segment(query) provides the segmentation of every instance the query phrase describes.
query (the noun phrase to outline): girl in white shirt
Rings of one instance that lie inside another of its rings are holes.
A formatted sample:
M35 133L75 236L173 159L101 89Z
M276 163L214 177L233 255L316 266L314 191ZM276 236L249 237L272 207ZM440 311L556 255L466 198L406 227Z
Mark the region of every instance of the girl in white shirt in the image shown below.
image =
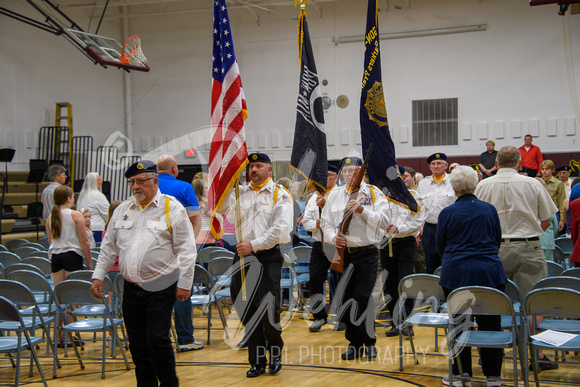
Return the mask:
M83 269L83 254L86 258L87 264L87 269L93 270L89 241L87 237L84 218L81 212L75 211L71 209L74 204L74 191L68 186L61 185L55 189L53 197L55 204L47 221L46 226L46 230L47 236L50 246L48 251L51 262L52 279L55 286L59 283L63 281L70 272ZM59 340L58 347L64 347L62 331L59 331ZM72 318L69 314L67 322L72 322Z
M87 260L87 269L93 270L89 241L87 237L84 218L80 211L74 211L71 209L74 204L74 191L68 186L60 186L55 189L54 194L55 204L53 208L46 224L46 230L48 239L50 244L49 251L52 267L52 278L55 285L63 281L68 273L77 270L82 270L83 266L83 254Z

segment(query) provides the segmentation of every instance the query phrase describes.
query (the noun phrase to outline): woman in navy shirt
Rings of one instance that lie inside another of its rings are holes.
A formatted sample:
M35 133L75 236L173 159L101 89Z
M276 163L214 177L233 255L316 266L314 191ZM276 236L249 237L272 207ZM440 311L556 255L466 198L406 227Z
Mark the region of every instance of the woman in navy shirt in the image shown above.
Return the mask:
M447 296L455 289L465 286L485 286L504 291L507 278L498 254L501 241L501 229L499 217L494 206L486 202L480 201L473 193L478 182L477 172L467 166L457 166L450 175L451 184L457 197L456 202L442 210L439 216L436 237L437 251L442 257L440 284ZM481 357L483 373L492 382L500 379L502 363L502 349L481 348ZM501 316L475 316L479 329L493 331L501 331ZM465 347L459 353L464 373L472 375L471 358L471 348ZM457 364L454 360L453 373L459 375ZM449 384L448 380L444 379L443 384Z

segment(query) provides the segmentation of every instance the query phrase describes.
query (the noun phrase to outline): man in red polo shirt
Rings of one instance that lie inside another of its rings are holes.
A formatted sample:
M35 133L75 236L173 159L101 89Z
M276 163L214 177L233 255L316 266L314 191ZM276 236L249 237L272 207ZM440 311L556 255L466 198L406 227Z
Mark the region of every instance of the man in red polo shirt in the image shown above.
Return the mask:
M528 176L532 177L536 177L538 175L538 171L543 160L542 154L540 148L532 144L532 135L528 134L524 138L524 145L518 148L520 152L521 156L522 166L527 167Z

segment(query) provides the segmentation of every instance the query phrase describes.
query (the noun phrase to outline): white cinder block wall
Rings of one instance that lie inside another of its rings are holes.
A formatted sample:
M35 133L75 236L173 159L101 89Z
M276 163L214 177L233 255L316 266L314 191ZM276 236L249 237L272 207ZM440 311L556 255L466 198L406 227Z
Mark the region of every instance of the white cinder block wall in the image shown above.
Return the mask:
M398 157L424 157L436 151L443 151L452 156L480 154L487 138L495 139L498 147L509 144L521 146L525 133L539 137L533 141L545 152L577 152L580 121L571 98L571 87L580 105L580 15L558 16L556 6L530 7L528 0L411 0L408 8L405 1L379 1L380 34L485 24L483 31L431 36L381 40L381 55L384 87L390 126ZM0 15L0 147L16 147L16 158L10 169L28 168L28 159L34 158L39 126L54 125L54 102L67 101L73 105L75 135L94 135L96 146L103 144L117 131L129 135L134 152L141 154L173 153L184 163L203 163L209 152L209 138L212 37L212 11L200 11L180 14L127 18L106 18L99 33L124 41L123 31L141 36L144 52L152 69L150 73L127 73L113 68L105 69L94 65L65 40ZM230 16L234 43L248 104L249 115L246 126L249 151L267 152L276 160L289 161L295 120L298 83L297 23L298 7L271 5L272 12L256 9L230 9ZM307 6L308 21L320 80L329 81L322 89L334 102L339 95L348 96L349 104L344 110L334 103L325 114L329 158L337 160L353 149L360 151L359 106L363 61L363 43L334 43L338 37L363 36L366 20L366 0L329 1ZM459 98L459 145L439 148L412 146L411 104L414 99ZM93 32L98 21L89 17L90 10L64 9L77 23ZM181 157L184 149L197 148L200 158L185 160ZM10 7L34 16L26 5L9 1ZM204 7L210 10L211 1L203 0ZM565 58L566 43L569 56L568 68ZM127 84L130 96L125 98ZM201 7L202 0L194 0Z

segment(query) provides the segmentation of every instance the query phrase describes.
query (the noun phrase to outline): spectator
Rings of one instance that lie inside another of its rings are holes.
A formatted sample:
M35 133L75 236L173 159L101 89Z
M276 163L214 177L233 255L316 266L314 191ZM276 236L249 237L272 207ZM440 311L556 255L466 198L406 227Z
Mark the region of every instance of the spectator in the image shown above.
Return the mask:
M540 148L532 144L532 136L528 133L524 138L524 144L519 149L521 157L522 166L527 168L528 176L533 177L540 175L539 170L541 164L543 160L542 154Z
M495 147L495 142L489 139L486 143L487 150L480 154L479 161L478 161L480 169L483 175L482 178L484 179L491 176L496 174L497 168L495 163L498 152L494 149Z
M442 264L440 282L446 297L455 289L465 286L485 286L504 291L507 278L498 254L502 239L500 220L497 212L493 205L479 200L473 193L478 182L477 173L469 166L457 166L451 174L450 180L457 199L455 203L443 209L439 216L437 228L437 250L442 257ZM500 379L503 355L502 348L482 348L480 353L483 372L488 381L488 386L501 386ZM475 318L479 329L487 331L501 331L501 316L476 315ZM458 352L463 371L472 377L471 354L471 347L464 347ZM456 358L452 367L454 376L460 374ZM443 384L449 385L448 374L443 379Z
M157 163L159 182L159 189L163 194L167 194L174 197L186 208L188 216L194 230L194 235L198 234L201 226L200 221L199 207L196 195L191 185L186 182L177 179L179 172L178 165L176 159L169 155L163 155L158 158Z
M498 170L496 175L480 182L475 191L475 195L480 199L494 205L500 218L502 237L502 241L499 253L506 275L516 283L524 296L531 291L535 283L542 279L547 277L547 267L544 255L541 249L539 238L549 226L551 215L557 212L557 208L554 204L543 185L537 180L519 175L518 171L521 165L521 155L517 148L509 145L499 150L497 158ZM537 358L543 362L539 364L541 370L549 370L558 368L558 364L550 361L540 350Z
M574 242L574 248L570 258L570 262L574 262L574 267L580 267L580 199L580 179L576 179L573 183L570 198L570 205L571 221L570 228L572 241Z
M557 218L556 223L558 226L557 230L560 231L565 228L565 218L563 215L563 203L566 198L564 189L560 182L553 176L555 169L554 163L550 160L544 160L541 164L541 177L536 178L543 184L559 211L556 216Z
M94 239L93 232L91 229L91 214L89 210L83 208L79 210L83 215L84 219L85 227L87 233L87 237L89 241L90 248L92 249L96 247L96 243Z
M53 195L54 205L46 224L46 232L50 246L48 251L51 262L51 277L55 286L65 280L66 276L71 272L83 269L83 255L87 263L87 269L92 270L92 259L89 242L86 233L84 216L78 211L71 210L74 204L74 193L71 187L61 185L55 189ZM64 347L63 333L59 329L59 338L58 347ZM72 318L69 314L69 322L72 322Z
M65 183L67 178L66 169L61 165L53 165L48 168L47 175L48 179L50 182L48 186L44 189L41 195L41 201L43 205L43 217L46 221L51 213L54 203L53 194L55 189Z
M175 158L169 155L162 155L157 159L158 185L159 191L163 194L170 195L179 201L185 208L195 234L199 234L201 226L201 219L198 202L194 191L191 185L186 182L177 179L179 171L177 162ZM203 342L194 338L194 327L192 321L192 316L193 310L190 298L183 301L176 300L174 307L174 323L177 336L177 343L179 352L198 350L204 348Z
M215 239L210 230L211 222L211 215L209 212L207 198L207 182L203 179L194 179L192 182L192 186L196 195L201 215L201 227L199 232L196 236L196 244L199 251L207 246L215 246Z
M101 242L102 238L102 232L107 221L108 217L109 202L105 196L101 191L102 187L102 180L100 176L97 172L91 172L87 174L80 193L79 194L77 204L78 208L84 208L90 210L91 216L92 228L95 242Z

